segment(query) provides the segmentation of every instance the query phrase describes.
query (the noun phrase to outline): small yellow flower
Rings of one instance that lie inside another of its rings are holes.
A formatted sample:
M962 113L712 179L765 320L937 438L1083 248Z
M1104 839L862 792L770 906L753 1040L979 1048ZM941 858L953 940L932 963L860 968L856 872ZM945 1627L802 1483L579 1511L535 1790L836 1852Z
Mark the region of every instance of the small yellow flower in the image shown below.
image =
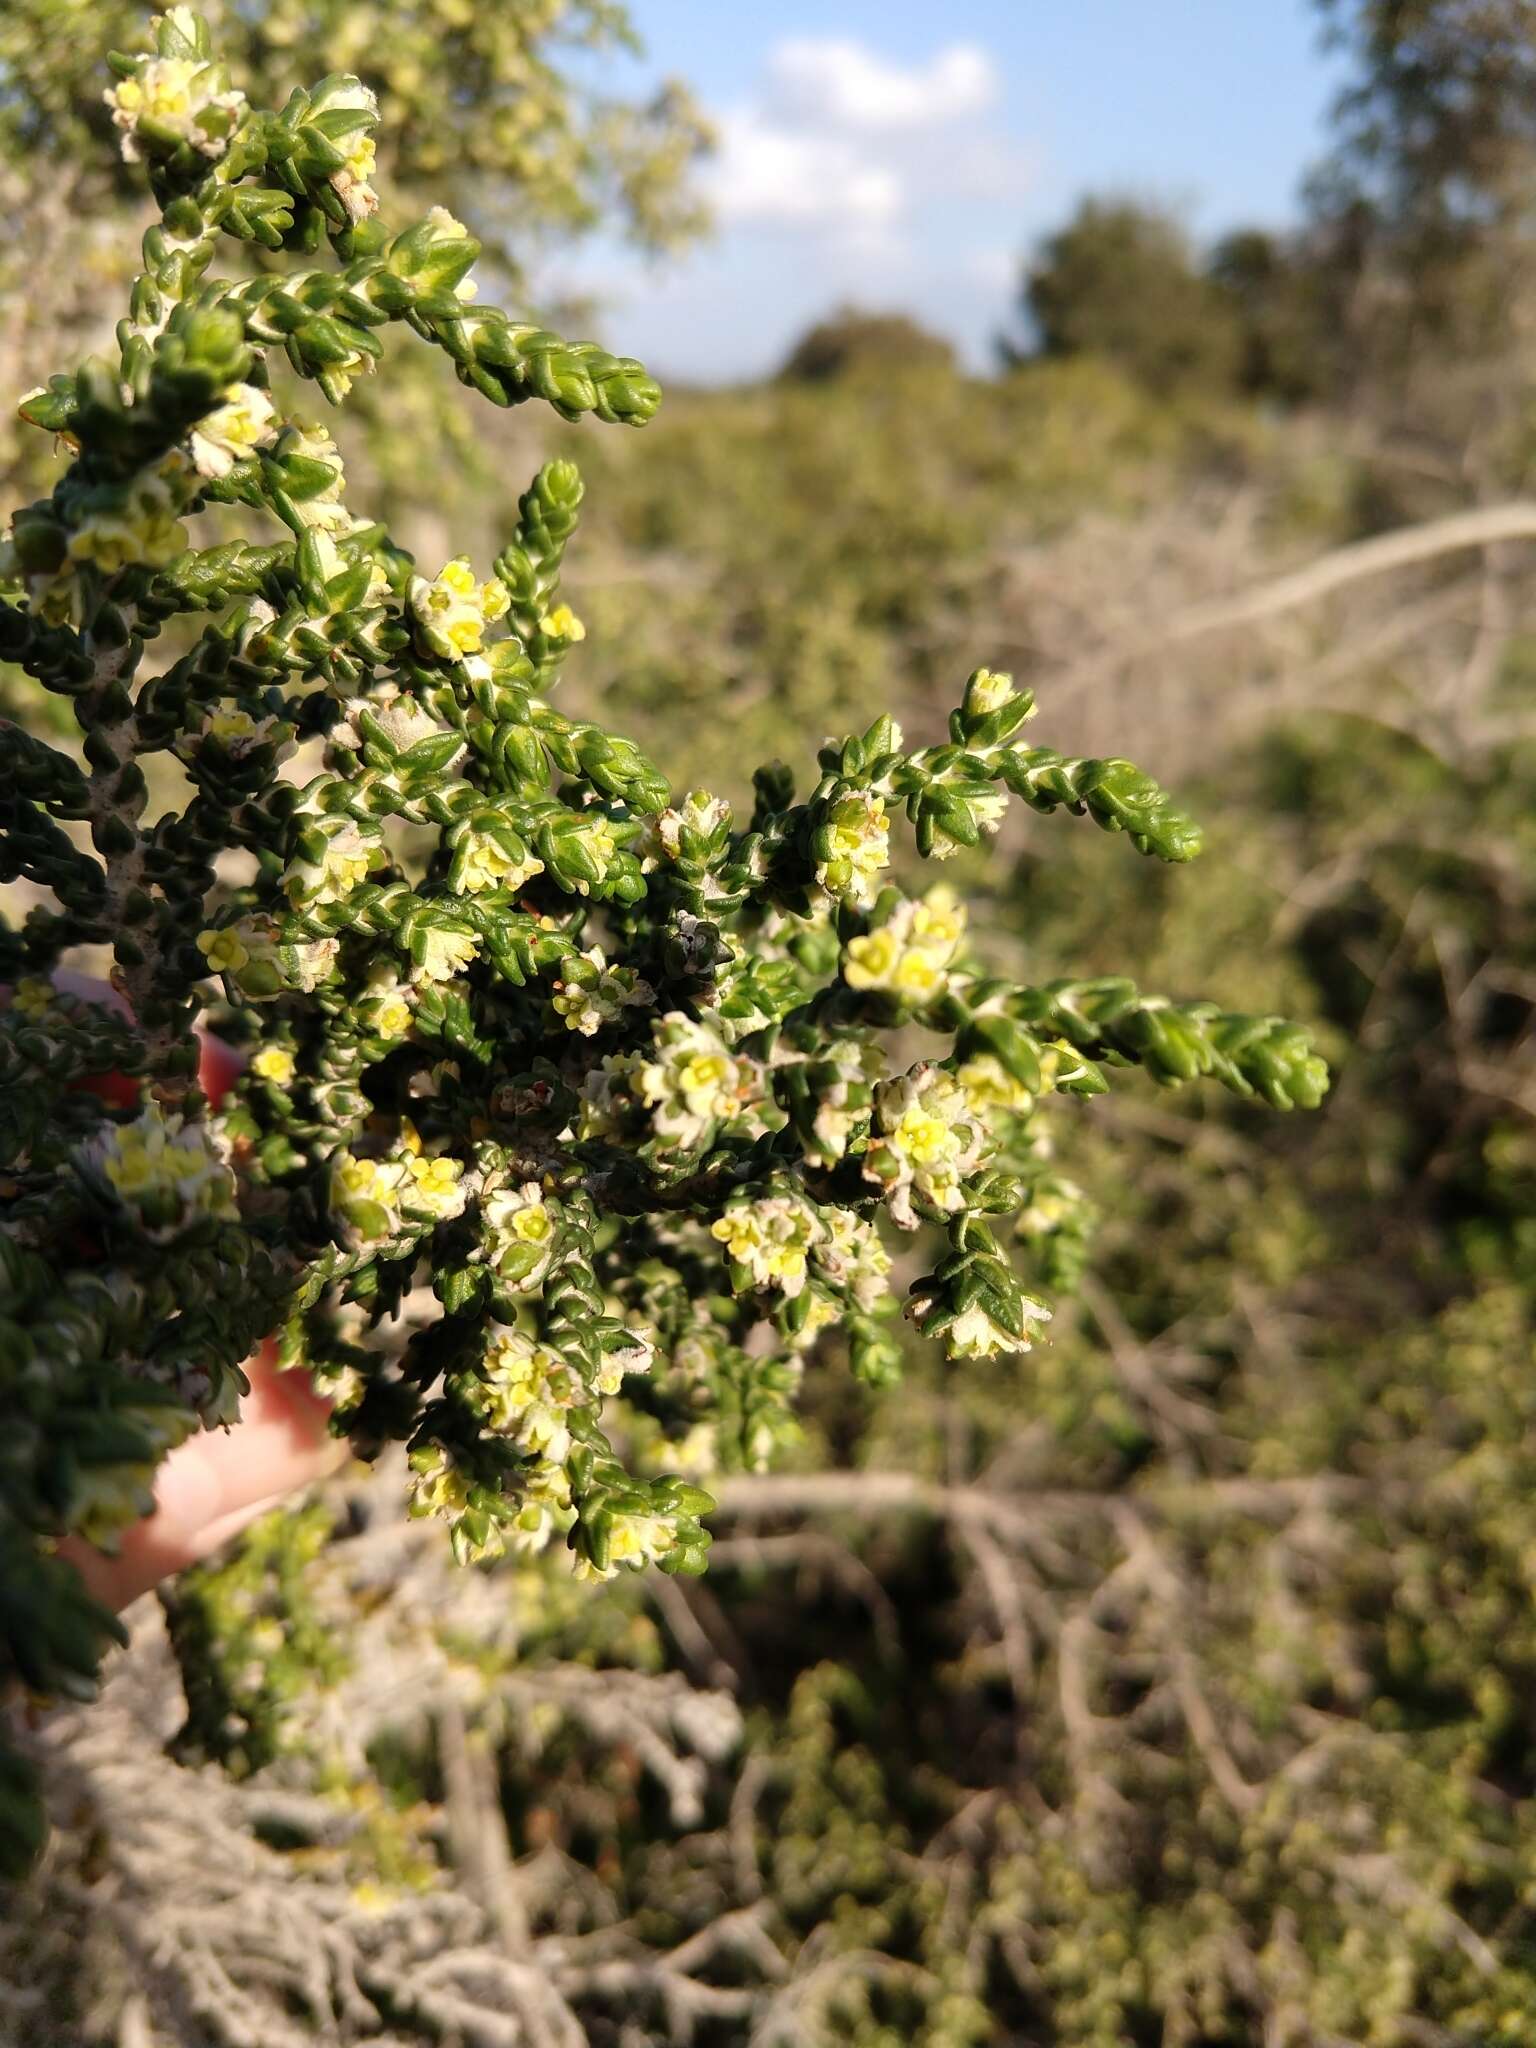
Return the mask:
M912 941L924 949L952 951L959 943L965 932L967 917L966 909L953 890L940 883L929 891L922 901L913 907L911 933Z
M975 714L986 715L1013 701L1017 694L1011 674L980 669L972 676L966 690L966 709Z
M685 1064L679 1075L679 1082L685 1096L701 1095L710 1097L730 1088L734 1078L734 1063L723 1053L698 1054Z
M749 1210L737 1210L718 1218L711 1226L711 1235L717 1241L727 1245L732 1259L744 1261L748 1253L758 1242L758 1234Z
M547 638L561 640L574 644L586 638L586 627L568 604L562 603L539 619L539 629Z
M944 971L926 952L911 949L903 954L892 977L891 984L898 993L921 1000L929 998L942 989L946 979Z
M373 1020L373 1027L377 1035L387 1038L403 1037L409 1032L411 1021L411 1012L407 1003L397 995L384 999L379 1005Z
M255 1054L250 1063L252 1073L258 1077L284 1088L293 1080L296 1070L296 1063L293 1054L285 1048L278 1046L268 1046Z
M226 391L223 403L192 427L190 442L193 464L201 475L215 479L223 477L239 462L276 438L275 409L269 396L256 386L238 382Z
M250 954L233 927L203 930L195 942L207 961L210 971L220 973L236 973L249 963Z
M890 1138L891 1147L921 1167L937 1164L961 1148L949 1126L940 1118L919 1108L912 1108L905 1113Z
M477 941L473 934L431 927L424 933L422 958L416 967L414 979L425 981L440 982L449 980L469 966L477 955Z
M16 984L13 994L11 1007L23 1015L33 1019L39 1018L47 1012L53 1003L54 992L49 982L37 977L24 977Z
M466 599L473 599L477 592L478 585L472 566L467 558L461 557L449 562L443 569L436 580L443 589L455 596Z
M236 707L212 711L204 721L203 732L207 736L227 745L254 738L258 730L258 721L245 711Z
M418 1156L411 1159L408 1166L409 1175L423 1194L430 1197L453 1194L463 1170L461 1162L450 1157L427 1158Z
M861 990L871 990L889 986L900 959L902 948L895 932L888 926L850 940L846 949L844 977L850 987Z
M376 1162L344 1155L335 1170L335 1179L342 1192L350 1197L370 1197L380 1184L381 1174Z
M479 584L467 557L458 557L448 563L432 583L416 578L411 585L410 602L428 646L446 660L461 660L480 653L486 626L503 617L509 608L510 596L498 577Z
M1032 1108L1034 1099L1030 1091L1014 1078L994 1054L982 1054L962 1063L955 1077L965 1092L968 1107L977 1114L998 1108L1024 1115Z
M612 823L604 818L598 818L586 827L584 835L585 848L600 869L605 870L612 860L617 850L617 843Z
M105 1173L119 1193L126 1197L143 1192L154 1184L159 1176L158 1162L138 1136L125 1134L116 1157L109 1157L105 1162Z
M596 991L569 983L557 989L551 999L552 1009L563 1019L568 1030L586 1036L594 1036L605 1020L604 1011Z

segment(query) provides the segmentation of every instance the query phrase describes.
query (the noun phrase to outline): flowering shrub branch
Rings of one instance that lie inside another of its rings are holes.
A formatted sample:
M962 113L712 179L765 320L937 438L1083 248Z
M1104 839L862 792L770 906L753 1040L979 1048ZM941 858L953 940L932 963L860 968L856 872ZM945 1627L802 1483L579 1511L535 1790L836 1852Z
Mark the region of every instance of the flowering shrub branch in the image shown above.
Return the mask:
M48 900L0 937L0 972L15 991L1 1022L0 1387L5 1407L0 1672L38 1690L88 1690L112 1627L53 1549L70 1532L104 1545L148 1507L156 1460L191 1430L234 1422L254 1344L278 1328L285 1362L312 1372L360 1453L408 1442L412 1514L441 1516L461 1560L564 1542L582 1575L703 1569L710 1471L763 1464L792 1427L792 1392L819 1335L841 1332L855 1374L879 1384L897 1374L891 1244L926 1225L948 1241L908 1311L958 1361L1028 1349L1051 1311L1018 1277L1008 1243L1022 1235L1047 1283L1081 1262L1083 1199L1056 1171L1036 1111L1049 1095L1095 1095L1129 1063L1169 1086L1206 1075L1283 1108L1317 1103L1327 1076L1302 1033L1279 1021L1148 999L1118 979L1025 988L986 973L952 890L898 886L890 840L903 811L920 856L939 861L995 832L1010 801L1081 813L1166 861L1194 855L1199 831L1128 762L1069 760L1020 739L1034 702L1001 674L975 673L943 744L910 751L890 718L823 750L809 795L769 767L747 820L704 791L679 799L631 742L554 710L549 695L583 628L558 591L582 490L571 463L543 467L493 563L457 557L428 574L348 502L337 446L273 387L279 361L336 405L376 366L389 324L443 350L461 380L500 406L540 398L564 416L643 425L659 394L640 366L473 304L474 238L441 209L391 235L372 189L374 103L355 79L332 76L271 113L250 106L183 8L160 19L152 55L113 58L112 118L160 204L113 358L58 376L21 406L71 457L51 496L14 517L0 605L0 652L75 707L85 761L0 726L0 874L33 882ZM195 1023L208 1008L250 1055L241 1084L216 1114L198 1088ZM82 944L110 944L129 1018L60 991L53 971ZM13 1868L40 1826L25 1774L8 1763L0 1807ZM393 1357L379 1331L425 1274L441 1308ZM299 260L241 282L214 273L224 236ZM150 823L147 757L179 761L192 795ZM136 1078L138 1100L118 1112L81 1084L110 1071ZM250 537L207 542L196 522L209 507L250 518ZM145 649L164 634L182 651L144 674ZM239 854L246 880L221 886L215 861Z

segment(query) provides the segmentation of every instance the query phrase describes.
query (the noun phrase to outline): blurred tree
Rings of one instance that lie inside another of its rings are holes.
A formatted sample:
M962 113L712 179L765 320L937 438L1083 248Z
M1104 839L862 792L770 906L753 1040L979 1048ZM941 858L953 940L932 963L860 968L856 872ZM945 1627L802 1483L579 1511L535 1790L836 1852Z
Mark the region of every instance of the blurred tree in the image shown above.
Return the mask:
M1536 257L1530 232L1536 223L1536 11L1527 0L1314 0L1336 43L1352 57L1356 73L1336 104L1336 146L1310 180L1310 209L1319 233L1327 242L1336 306L1361 362L1361 382L1412 383L1425 366L1454 370L1457 389L1472 395L1447 424L1453 437L1490 410L1506 417L1510 391L1525 380L1510 373L1526 355L1536 320Z
M616 97L597 82L610 67L599 61L642 52L623 0L512 0L486 7L469 0L211 0L205 9L220 44L256 94L281 102L291 77L349 69L378 94L386 157L378 165L404 215L440 203L467 223L512 292L527 288L524 267L545 242L566 241L601 224L653 253L701 233L706 219L690 175L710 133L685 86L672 80L638 98ZM0 9L0 194L10 230L0 254L0 376L18 391L48 375L60 357L105 346L133 241L122 224L143 207L115 145L97 61L102 47L141 48L150 10L141 0L8 0ZM22 467L45 450L21 445L9 420L0 422L0 473L7 499L23 498L37 480ZM472 461L441 379L431 378L424 399L432 435L454 447L456 462Z
M1065 227L1049 238L1027 273L1023 293L1024 310L1040 354L1057 357L1091 353L1115 364L1154 394L1165 396L1185 391L1229 392L1239 383L1244 351L1239 321L1229 297L1201 270L1187 234L1173 216L1132 201L1089 197Z
M1223 237L1211 252L1206 273L1226 297L1238 320L1242 345L1239 378L1244 389L1256 396L1297 404L1325 396L1340 373L1331 314L1328 274L1311 243L1258 228L1240 228Z
M792 381L815 382L857 374L884 376L909 370L928 374L956 369L955 350L948 340L929 331L905 314L873 312L847 303L825 319L815 324L795 343L780 372L782 378Z
M351 70L378 94L389 161L379 166L405 209L438 201L464 217L495 258L514 271L531 238L609 224L648 249L665 248L699 231L704 216L686 175L709 135L687 88L672 80L638 101L612 98L597 88L584 55L640 54L640 45L622 0L519 0L493 7L462 0L213 0L206 10L221 46L258 95L279 99L292 76ZM91 165L105 195L124 197L136 191L111 145L111 112L103 103L97 55L102 46L139 47L148 10L137 0L10 0L0 13L0 162L43 187L61 166Z
M544 244L567 241L600 225L655 254L702 233L706 217L690 175L711 137L686 86L671 80L637 98L621 98L599 83L615 58L643 53L623 0L275 0L208 0L204 8L221 46L258 96L280 103L293 76L352 70L379 96L384 176L403 216L441 203L472 228L507 293L526 293L525 267ZM0 9L0 196L9 229L0 253L0 379L19 392L56 370L59 360L108 346L111 320L135 256L125 220L143 213L142 196L118 149L98 61L103 47L142 48L151 9L141 0L8 0ZM415 434L377 434L371 391L363 391L354 427L383 498L419 473L418 446L438 446L452 476L477 483L481 453L454 387L431 371L395 384L389 406L414 413ZM41 489L47 442L0 417L0 497L13 504ZM37 690L14 670L0 666L0 709L46 718Z

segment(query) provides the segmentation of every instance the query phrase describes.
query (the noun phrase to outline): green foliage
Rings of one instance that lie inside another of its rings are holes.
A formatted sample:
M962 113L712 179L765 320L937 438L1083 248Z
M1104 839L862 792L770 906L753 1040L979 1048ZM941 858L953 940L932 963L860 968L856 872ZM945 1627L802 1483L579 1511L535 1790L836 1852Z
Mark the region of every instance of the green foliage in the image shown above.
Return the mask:
M335 1681L345 1663L334 1633L314 1608L309 1573L333 1526L328 1509L318 1505L271 1514L246 1536L238 1555L223 1567L193 1567L161 1593L169 1634L187 1689L187 1717L172 1746L173 1755L190 1762L215 1761L239 1778L258 1771L283 1753L285 1707L298 1696Z
M647 102L626 104L591 88L566 53L631 54L638 47L627 9L613 0L541 0L541 5L483 9L442 0L265 0L258 6L218 4L207 11L217 45L255 102L281 103L295 78L341 71L356 76L379 103L380 174L415 207L437 202L470 215L478 237L500 263L513 269L531 234L586 230L605 217L647 247L660 248L697 231L701 219L685 176L708 135L685 89L672 81ZM0 30L0 152L35 177L43 163L105 183L113 112L102 103L98 54L105 45L137 43L145 14L132 0L28 0L6 8ZM127 195L138 188L121 168L115 181Z
M1340 367L1336 307L1325 273L1306 244L1257 229L1239 229L1224 236L1209 254L1207 273L1236 311L1243 339L1240 383L1247 392L1293 405L1335 396Z
M1528 7L1511 0L1315 0L1333 43L1349 53L1352 74L1335 107L1335 144L1314 173L1309 189L1310 243L1353 368L1352 384L1415 410L1417 431L1424 432L1426 370L1434 377L1432 423L1455 440L1487 429L1490 391L1517 381L1512 362L1529 313L1533 281L1529 257L1536 128L1531 116L1536 40Z
M779 374L787 380L815 382L852 375L889 378L953 370L955 360L953 346L906 315L869 312L847 305L808 330L794 345Z
M694 1469L766 1460L820 1332L840 1331L856 1379L885 1384L897 1369L886 1226L947 1236L907 1309L957 1365L1028 1350L1051 1310L1024 1287L998 1231L1039 1204L1041 1099L1104 1092L1103 1066L1141 1065L1165 1086L1209 1076L1282 1107L1319 1101L1326 1078L1303 1033L1277 1020L1143 998L1119 979L1034 986L994 975L966 949L964 908L948 888L909 893L888 870L898 809L923 860L979 847L1010 805L1078 811L1164 862L1190 859L1200 835L1153 782L1122 760L1074 760L1022 743L1033 697L978 669L941 744L909 748L891 716L822 749L806 796L779 764L758 770L750 818L701 790L680 800L632 741L554 710L548 695L583 628L558 587L582 489L565 460L541 468L486 579L461 555L427 577L381 525L350 512L337 446L280 399L276 365L338 405L383 362L386 329L437 348L467 388L504 410L537 397L561 417L644 425L660 395L640 365L470 303L477 240L442 208L393 233L372 190L374 93L339 72L268 111L249 104L195 16L162 17L153 55L113 57L112 119L159 205L113 356L55 376L21 408L71 456L51 492L12 521L0 647L75 715L83 758L3 727L3 877L33 883L44 901L0 935L0 971L16 988L0 1027L5 1096L7 1544L30 1545L2 1669L34 1686L88 1682L93 1611L59 1602L60 1631L31 1627L66 1533L106 1545L146 1507L155 1460L190 1429L233 1421L255 1342L280 1325L286 1364L314 1372L360 1450L408 1444L412 1513L444 1518L461 1562L564 1540L580 1577L703 1570L710 1496L671 1467L686 1439ZM208 1009L250 1054L244 1080L217 1113L198 1090L196 1020ZM81 944L110 945L131 1022L52 983L62 958ZM392 1358L379 1334L419 1280L442 1309ZM145 763L172 756L186 791L152 823ZM117 1114L79 1084L113 1070L139 1079L133 1112ZM230 240L288 259L236 277L213 268ZM267 1702L240 1706L242 1756L271 1747ZM188 1594L178 1626L201 1642L209 1625Z
M967 635L966 620L997 603L1011 551L1030 551L1083 515L1133 515L1166 489L1168 474L1199 475L1207 464L1250 465L1253 422L1230 408L1161 405L1108 365L1087 358L1024 364L994 383L939 370L676 396L646 438L605 436L586 458L589 545L571 562L567 586L592 631L570 685L585 708L620 705L636 736L675 765L680 786L700 779L733 798L746 792L751 762L789 748L794 733L834 731L876 701L916 719L947 700L949 651ZM712 708L729 697L732 744L720 748Z
M1242 338L1234 309L1220 289L1199 267L1186 235L1172 217L1132 202L1089 198L1067 225L1046 241L1025 279L1025 308L1040 350L1047 356L1096 355L1118 366L1151 392L1165 396L1182 391L1218 392L1235 386L1242 361Z

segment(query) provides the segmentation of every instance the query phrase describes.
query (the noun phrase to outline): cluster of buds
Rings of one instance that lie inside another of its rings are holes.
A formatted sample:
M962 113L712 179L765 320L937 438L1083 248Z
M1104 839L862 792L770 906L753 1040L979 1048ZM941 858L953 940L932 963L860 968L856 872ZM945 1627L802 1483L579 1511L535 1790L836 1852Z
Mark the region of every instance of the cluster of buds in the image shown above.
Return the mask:
M654 1023L651 1047L635 1058L627 1079L644 1110L655 1144L693 1156L710 1150L718 1133L728 1130L744 1133L761 1118L764 1102L764 1079L757 1061L733 1051L716 1025L706 1018L692 1018L682 1012L669 1012ZM611 1099L612 1074L600 1075L601 1090Z
M1157 786L1123 760L1075 760L1020 741L1033 700L995 672L975 674L941 744L910 750L889 717L824 748L804 798L783 768L762 769L748 820L702 790L679 800L633 742L555 709L551 690L582 629L558 592L582 488L571 462L547 462L523 495L489 576L457 556L429 580L381 526L353 513L331 436L277 405L278 362L337 404L395 322L489 401L643 425L659 396L639 364L469 304L475 240L445 214L391 234L371 191L373 97L341 77L262 112L227 85L201 24L179 9L159 23L154 53L118 60L113 113L161 208L113 355L54 378L22 408L69 456L52 494L14 517L0 590L0 652L74 709L83 756L0 724L0 868L47 899L0 941L0 1179L0 1412L8 1426L0 1563L23 1592L0 1608L0 1677L84 1688L111 1629L54 1552L70 1531L106 1535L142 1509L155 1459L186 1430L236 1415L245 1360L264 1335L338 1397L335 1424L371 1453L392 1437L408 1444L412 1512L442 1516L461 1559L561 1543L579 1575L703 1569L708 1464L760 1463L793 1434L793 1390L820 1358L882 1383L900 1369L888 1228L928 1232L935 1264L910 1292L908 1314L957 1360L1028 1347L1047 1318L986 1219L1026 1218L1015 1256L1072 1238L1074 1209L1040 1136L1052 1093L1095 1094L1131 1065L1170 1087L1205 1075L1281 1107L1318 1101L1327 1075L1295 1026L1142 996L1123 980L1016 984L971 957L956 895L908 883L916 863L979 844L1010 802L1082 813L1161 859L1187 860L1199 835ZM110 946L124 1015L56 992L76 948ZM244 1077L216 1110L196 1087L200 1021L244 1048ZM191 787L151 823L144 761L173 754ZM0 1757L0 1844L27 1835L26 1789ZM429 1289L440 1309L389 1350L394 1307ZM224 237L268 251L259 274L218 275Z
M331 1210L339 1230L356 1242L394 1238L410 1224L434 1224L462 1214L468 1198L463 1162L440 1149L426 1150L411 1118L400 1117L398 1142L380 1157L358 1157L344 1147L331 1154L329 1177ZM283 1074L292 1079L288 1064L293 1056L280 1047Z
M926 1062L878 1087L863 1171L865 1178L880 1188L894 1221L903 1229L916 1229L920 1216L948 1217L966 1207L966 1184L989 1157L993 1142L992 1128L972 1108L970 1095L956 1075Z
M245 107L245 95L232 85L225 67L208 57L198 21L189 9L177 6L162 19L156 52L112 60L119 82L104 94L127 161L174 161L189 150L211 161L223 156Z
M103 1125L78 1150L75 1164L81 1181L100 1197L109 1213L115 1213L156 1244L184 1240L200 1222L233 1217L236 1213L234 1176L218 1133L204 1123L188 1123L151 1100L131 1122Z
M460 557L448 563L430 583L425 578L414 578L411 588L411 607L424 645L432 653L451 662L480 654L488 628L506 616L511 600L505 585L497 578L484 582L477 581L468 557Z
M884 991L920 1007L932 1003L946 991L949 967L965 934L965 912L951 891L942 885L929 890L921 901L902 900L893 894L885 899L886 916L868 930L850 939L845 948L843 974L849 987L862 991Z

